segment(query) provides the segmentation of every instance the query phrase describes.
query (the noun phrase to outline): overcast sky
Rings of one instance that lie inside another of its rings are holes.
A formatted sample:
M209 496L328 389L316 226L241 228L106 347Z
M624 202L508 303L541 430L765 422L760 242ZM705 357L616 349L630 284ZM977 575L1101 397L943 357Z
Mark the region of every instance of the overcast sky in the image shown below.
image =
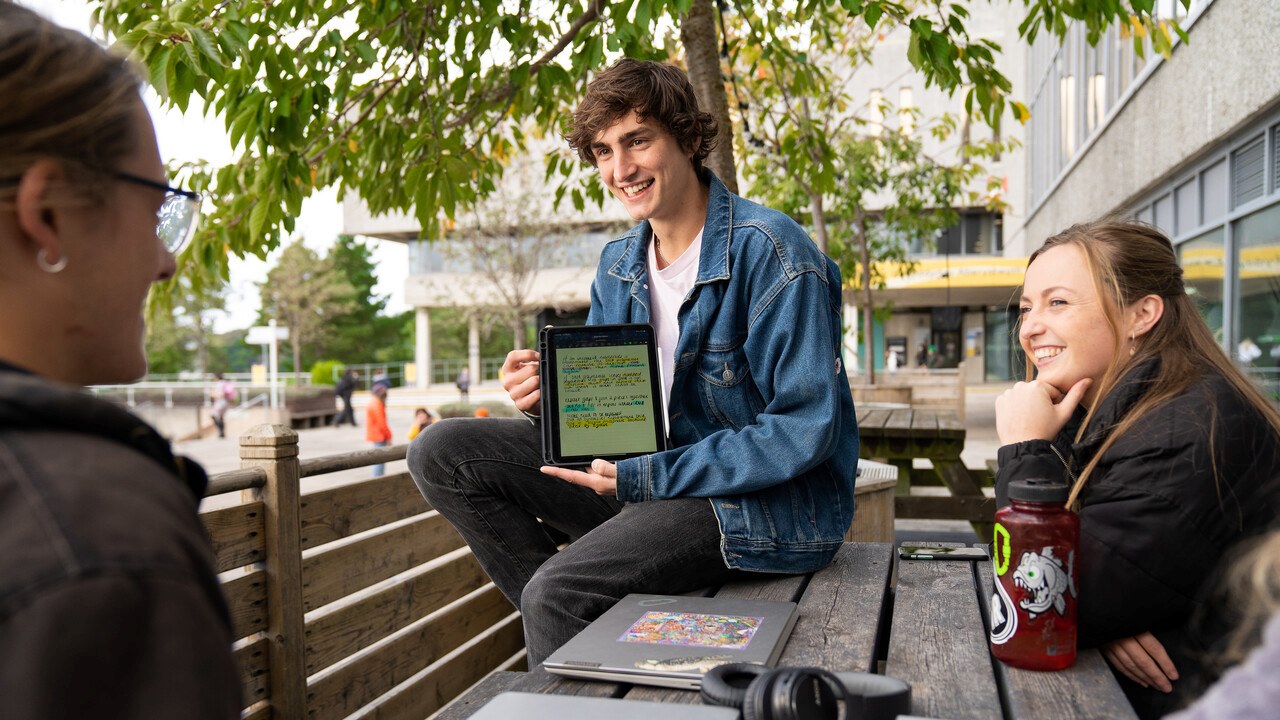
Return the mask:
M161 157L168 161L192 161L204 159L221 165L233 159L222 118L203 117L199 99L193 96L187 113L161 109L161 100L149 90L143 95L155 121ZM215 331L220 332L247 327L255 321L261 303L257 284L265 279L267 270L279 254L278 249L265 262L251 256L245 259L232 258L230 266L231 285L225 315L215 319ZM331 246L342 226L342 211L334 190L320 191L305 201L295 231L313 249L324 252ZM404 288L407 272L407 248L403 243L369 240L373 247L378 276L377 294L390 296L386 311L394 314L410 308L404 301ZM59 24L102 39L100 31L96 34L90 32L90 11L85 0L18 0L19 4L32 8Z

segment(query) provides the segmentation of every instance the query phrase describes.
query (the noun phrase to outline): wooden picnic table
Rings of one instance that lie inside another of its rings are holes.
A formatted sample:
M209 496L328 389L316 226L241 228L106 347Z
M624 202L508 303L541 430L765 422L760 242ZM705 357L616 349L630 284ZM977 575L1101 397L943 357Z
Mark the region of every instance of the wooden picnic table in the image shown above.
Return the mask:
M983 494L980 484L961 459L966 430L953 412L942 410L859 408L857 412L861 458L885 461L899 468L895 515L899 519L953 519L970 521L981 538L989 541L996 502ZM950 497L911 494L912 477L919 479L921 473L932 473L950 493ZM917 458L929 459L933 470L913 470L912 461Z
M985 607L990 591L990 563L961 561L896 561L892 545L880 543L846 543L830 566L810 575L767 577L757 581L728 583L711 593L717 596L797 601L800 616L778 662L784 666L816 666L835 671L879 672L912 683L914 716L964 719L1123 720L1137 718L1098 651L1082 651L1075 666L1059 672L1036 672L1013 669L992 658L988 650ZM440 712L437 720L465 719L500 692L511 691L593 696L675 703L700 703L698 692L617 683L566 679L537 667L528 672L494 672Z

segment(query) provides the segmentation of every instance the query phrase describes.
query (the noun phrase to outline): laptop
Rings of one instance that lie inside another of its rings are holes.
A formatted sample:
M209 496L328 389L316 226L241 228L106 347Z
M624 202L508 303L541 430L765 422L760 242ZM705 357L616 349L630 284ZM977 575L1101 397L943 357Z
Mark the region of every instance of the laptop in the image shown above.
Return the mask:
M651 720L656 717L665 720L738 720L739 711L735 708L674 703L670 704L609 698L530 693L504 692L495 697L472 716L472 720L583 720Z
M544 666L549 672L572 677L698 690L703 673L718 665L741 662L774 665L798 617L796 603L732 598L630 594L545 660Z

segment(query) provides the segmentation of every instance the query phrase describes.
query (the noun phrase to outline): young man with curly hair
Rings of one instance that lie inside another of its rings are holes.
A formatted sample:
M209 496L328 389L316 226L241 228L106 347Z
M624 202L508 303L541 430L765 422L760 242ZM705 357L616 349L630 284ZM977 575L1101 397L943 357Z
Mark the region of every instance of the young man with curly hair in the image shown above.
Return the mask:
M858 440L849 386L841 364L841 284L837 268L790 217L735 196L702 164L716 136L715 120L700 110L686 75L674 66L622 59L591 81L566 139L639 224L604 247L592 290L588 324L651 323L662 354L671 449L615 463L596 459L587 471L543 467L540 431L525 420L443 421L411 446L408 464L426 499L455 525L499 589L523 611L530 665L536 665L629 592L680 594L757 572L802 574L830 563L852 519ZM531 416L539 411L538 352L524 349L507 355L503 385L518 408ZM566 535L573 543L557 550Z

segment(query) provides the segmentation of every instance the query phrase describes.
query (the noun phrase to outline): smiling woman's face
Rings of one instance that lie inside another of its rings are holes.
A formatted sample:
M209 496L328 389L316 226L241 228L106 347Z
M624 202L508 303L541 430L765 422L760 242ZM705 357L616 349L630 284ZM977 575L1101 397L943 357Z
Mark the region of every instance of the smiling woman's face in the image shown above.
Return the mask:
M1107 321L1103 303L1097 293L1082 249L1074 244L1064 244L1044 252L1027 268L1021 301L1019 339L1024 350L1034 363L1037 377L1065 393L1077 382L1087 377L1095 382L1085 397L1086 403L1092 400L1092 392L1114 357L1117 349L1116 339Z

